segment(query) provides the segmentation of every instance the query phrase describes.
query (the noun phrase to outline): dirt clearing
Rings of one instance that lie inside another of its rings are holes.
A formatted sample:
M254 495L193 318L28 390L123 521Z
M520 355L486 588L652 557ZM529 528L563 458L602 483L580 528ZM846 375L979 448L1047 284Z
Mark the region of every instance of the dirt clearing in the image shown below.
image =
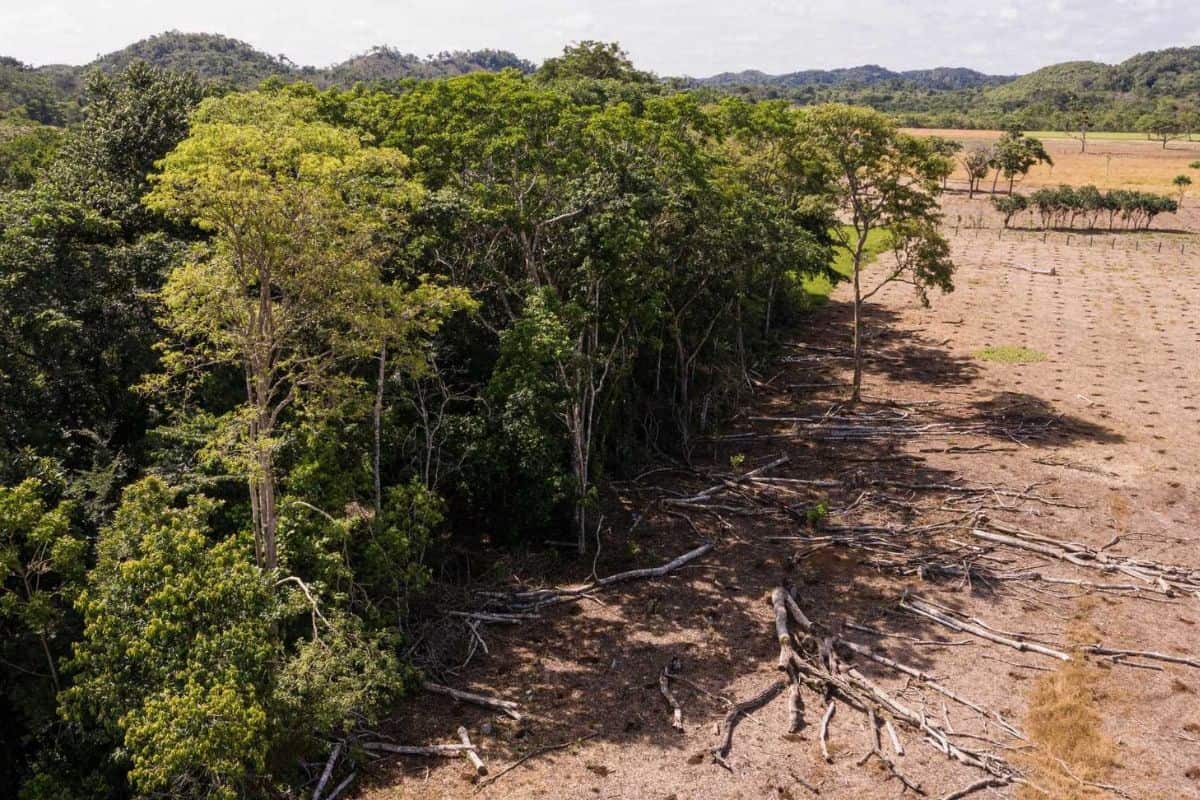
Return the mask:
M599 559L529 558L501 586L525 590L665 563L711 539L714 549L660 578L621 583L534 611L536 620L478 626L488 649L440 682L516 701L523 720L435 696L416 697L380 732L399 744L453 743L464 724L494 774L527 756L519 766L484 785L465 758L378 760L359 798L849 798L901 796L906 782L939 799L975 786L969 797L1200 797L1200 670L1170 659L1196 658L1200 600L1186 591L1200 576L1200 243L1190 233L1102 235L1001 231L985 200L948 199L947 219L985 217L985 229L960 228L953 238L957 290L924 310L904 287L890 286L870 308L866 403L854 409L839 405L849 365L850 310L841 288L764 375L753 404L687 468L662 469L615 488ZM786 586L817 633L792 640L810 680L738 718L723 765L714 755L730 708L783 680L772 592ZM910 725L894 707L868 701L875 719L828 687L832 680L876 687L919 720ZM1019 786L947 756L937 737L1029 782ZM847 651L854 646L918 671L917 678ZM669 688L682 710L681 732L660 684L669 666ZM1200 218L1187 207L1168 227L1196 231ZM1165 659L1106 656L1105 650L1153 651ZM980 353L1029 351L1044 357L988 359ZM823 757L821 731L830 698L834 704Z

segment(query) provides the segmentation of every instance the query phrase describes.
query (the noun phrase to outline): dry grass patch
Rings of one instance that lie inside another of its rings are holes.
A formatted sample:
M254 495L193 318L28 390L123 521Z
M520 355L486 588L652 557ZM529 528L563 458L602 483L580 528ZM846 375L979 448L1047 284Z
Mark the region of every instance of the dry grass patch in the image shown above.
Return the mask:
M1103 718L1099 709L1099 685L1105 673L1077 651L1072 660L1038 679L1033 688L1026 717L1026 727L1033 749L1022 758L1033 785L1024 787L1020 796L1026 800L1044 800L1046 791L1055 800L1081 800L1105 795L1103 791L1090 784L1103 782L1107 772L1117 765L1115 743L1103 732ZM1077 644L1098 640L1098 632L1085 621L1096 605L1094 597L1081 600L1070 635L1071 640Z

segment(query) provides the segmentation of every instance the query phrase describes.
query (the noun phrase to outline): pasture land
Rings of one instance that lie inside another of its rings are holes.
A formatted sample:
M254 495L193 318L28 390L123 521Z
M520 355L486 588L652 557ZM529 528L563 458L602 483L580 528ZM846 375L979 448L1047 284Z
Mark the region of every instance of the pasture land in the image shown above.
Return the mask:
M1200 141L1173 141L1164 149L1160 142L1146 141L1144 134L1089 134L1087 153L1080 153L1080 143L1060 133L1032 132L1033 136L1041 138L1054 161L1053 166L1039 165L1033 168L1028 176L1018 181L1017 191L1064 183L1074 185L1093 184L1103 189L1135 189L1175 195L1172 179L1179 174L1188 174L1196 184L1196 193L1200 197L1200 171L1189 168L1189 164L1200 159ZM974 143L994 141L1000 133L995 131L958 130L914 130L910 133L942 136L963 142L968 148ZM952 178L952 185L966 189L966 180L960 164ZM991 176L982 185L986 190L991 187ZM999 188L1003 189L1005 181L1001 179Z
M360 798L804 798L840 800L901 795L899 783L875 760L859 765L873 738L864 715L840 704L829 726L829 762L822 757L818 732L826 701L818 692L802 692L804 727L790 735L787 696L780 696L737 726L725 769L710 756L730 700L745 700L776 681L778 648L768 596L780 583L793 586L804 613L827 629L924 672L993 715L990 719L874 662L853 665L894 696L955 732L952 740L996 752L1060 800L1109 796L1084 782L1114 784L1138 798L1200 797L1200 669L1137 658L1127 665L1083 651L1089 644L1196 657L1200 597L1154 594L1154 585L1127 574L1098 572L976 538L975 531L1006 529L1049 543L1073 542L1121 558L1200 567L1200 243L1188 232L1088 236L1002 230L986 199L949 196L947 219L981 218L984 227L951 229L957 290L923 309L907 286L892 285L868 306L868 361L862 407L841 406L849 368L850 320L847 286L839 286L772 365L760 371L755 395L726 431L699 447L693 468L654 472L614 487L606 505L604 546L595 564L538 553L504 566L526 588L660 564L710 539L713 551L666 578L622 584L579 602L554 606L524 626L489 625L482 632L490 649L445 681L519 701L528 716L522 723L428 695L407 702L385 731L404 744L454 741L455 725L465 725L496 773L527 755L530 759L477 792L465 759L382 761ZM893 757L898 770L932 797L942 797L982 778L900 726L906 755ZM903 609L906 592L1010 634L1071 653L1069 663L945 628ZM683 731L674 730L658 678L678 658L674 692L683 709ZM768 482L720 483L785 456L791 459L767 471ZM941 574L914 556L974 567L971 575ZM1024 799L1043 795L1007 784L977 796ZM1197 231L1200 209L1185 208L1168 227ZM663 504L715 485L712 495L692 506ZM994 714L1025 731L1027 743L1006 735ZM1043 582L987 577L1034 572ZM1042 359L980 357L1015 352L1045 355ZM1138 591L1093 588L1097 584L1138 586Z

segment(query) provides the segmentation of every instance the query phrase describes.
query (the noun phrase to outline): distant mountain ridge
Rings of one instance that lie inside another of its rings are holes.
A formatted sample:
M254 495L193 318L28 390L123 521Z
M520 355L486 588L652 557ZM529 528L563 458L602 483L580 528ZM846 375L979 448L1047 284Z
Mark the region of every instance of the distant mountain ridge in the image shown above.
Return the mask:
M951 90L998 85L1015 80L1017 76L990 75L972 69L944 67L897 72L877 65L864 65L856 67L827 70L806 70L783 74L773 75L754 70L721 73L707 78L694 79L694 85L721 88L740 86L755 86L789 88L808 86L842 87L851 86L874 86L897 82L909 83L919 88L937 90Z

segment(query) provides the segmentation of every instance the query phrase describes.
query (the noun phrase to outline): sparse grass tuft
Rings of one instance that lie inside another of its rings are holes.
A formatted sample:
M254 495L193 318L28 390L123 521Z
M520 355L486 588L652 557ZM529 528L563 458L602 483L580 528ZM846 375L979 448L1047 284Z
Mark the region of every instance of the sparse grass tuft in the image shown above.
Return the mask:
M973 354L975 358L982 360L1005 364L1021 364L1043 362L1046 358L1046 353L1019 346L1004 345L982 348Z

